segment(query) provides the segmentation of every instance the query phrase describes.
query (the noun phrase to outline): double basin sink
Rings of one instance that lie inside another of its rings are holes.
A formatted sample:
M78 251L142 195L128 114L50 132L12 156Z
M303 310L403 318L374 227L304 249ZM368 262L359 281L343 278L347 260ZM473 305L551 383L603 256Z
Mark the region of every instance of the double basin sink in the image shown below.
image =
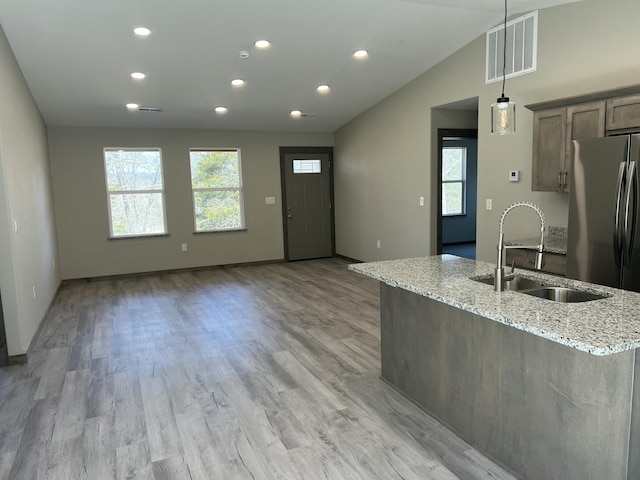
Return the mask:
M589 301L607 298L608 295L599 294L583 290L580 290L569 287L551 285L541 281L518 276L504 280L504 291L515 291L532 296L562 303L572 303ZM479 277L472 278L472 280L491 285L494 285L494 275Z

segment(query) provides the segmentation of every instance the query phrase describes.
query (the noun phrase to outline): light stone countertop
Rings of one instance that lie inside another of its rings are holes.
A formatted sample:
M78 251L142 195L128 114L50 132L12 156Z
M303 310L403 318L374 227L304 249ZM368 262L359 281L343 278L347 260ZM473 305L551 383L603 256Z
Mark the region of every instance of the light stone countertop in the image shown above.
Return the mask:
M544 238L544 252L566 255L567 251L567 229L564 227L548 227L548 233ZM505 240L505 245L536 245L540 242L540 237L535 237L511 240Z
M544 237L543 251L545 252L566 255L567 251L567 238L549 236ZM540 241L540 237L535 238L529 238L510 240L505 240L505 245L537 245Z
M474 281L469 278L485 276L493 273L495 264L462 258L451 255L435 256L355 264L349 265L348 269L385 283L513 327L594 355L609 355L640 347L640 293L621 290L527 270L515 269L516 275L527 278L538 279L551 285L571 287L611 296L600 300L575 303L559 303L513 291L495 292L493 286Z

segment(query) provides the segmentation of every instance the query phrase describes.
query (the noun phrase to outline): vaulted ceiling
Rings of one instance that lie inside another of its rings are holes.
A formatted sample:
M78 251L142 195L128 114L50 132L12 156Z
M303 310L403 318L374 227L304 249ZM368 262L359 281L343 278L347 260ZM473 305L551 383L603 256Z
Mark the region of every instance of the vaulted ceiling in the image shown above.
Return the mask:
M504 12L503 0L232 0L1 0L0 21L47 125L196 128L286 131L333 131L502 21ZM509 16L576 0L510 0ZM162 110L152 112L126 109L127 102ZM141 25L152 30L148 37L137 37L132 30ZM368 58L358 60L351 55L358 49L368 50ZM266 38L272 46L259 50L253 42ZM331 87L328 93L317 93L316 88L323 83ZM147 74L141 81L130 77L133 71ZM229 110L223 115L214 112L215 106L224 106ZM231 86L232 79L244 79L243 87ZM304 115L294 119L289 113L296 109ZM243 50L250 58L238 58Z

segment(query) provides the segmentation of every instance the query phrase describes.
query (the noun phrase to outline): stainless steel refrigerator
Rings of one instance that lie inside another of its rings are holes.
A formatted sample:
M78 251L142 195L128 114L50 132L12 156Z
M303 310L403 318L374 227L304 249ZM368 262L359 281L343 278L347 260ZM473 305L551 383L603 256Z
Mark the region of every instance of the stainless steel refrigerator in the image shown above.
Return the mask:
M640 158L640 134L574 141L572 173L570 183L567 258L567 277L640 292L640 240L638 236L638 217L640 213L640 183L639 178Z

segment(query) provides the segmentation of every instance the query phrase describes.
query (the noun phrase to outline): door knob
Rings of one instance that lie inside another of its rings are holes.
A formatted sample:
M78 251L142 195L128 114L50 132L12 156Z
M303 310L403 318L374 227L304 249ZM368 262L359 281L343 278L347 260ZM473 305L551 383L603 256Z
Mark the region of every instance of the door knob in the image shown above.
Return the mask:
M290 214L286 216L290 219L292 219L293 216Z

